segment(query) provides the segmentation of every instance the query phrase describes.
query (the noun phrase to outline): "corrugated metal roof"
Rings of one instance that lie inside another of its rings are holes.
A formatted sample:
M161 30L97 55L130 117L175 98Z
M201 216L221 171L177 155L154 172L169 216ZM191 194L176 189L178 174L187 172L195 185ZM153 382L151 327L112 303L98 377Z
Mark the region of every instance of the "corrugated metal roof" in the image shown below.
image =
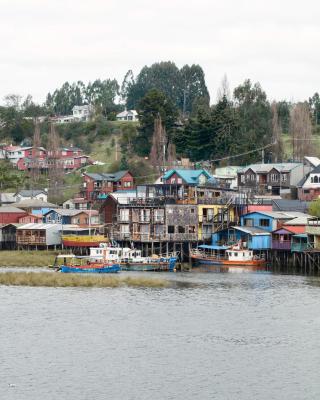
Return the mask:
M25 211L17 207L10 205L6 206L0 206L0 213L24 213Z
M17 228L17 229L22 230L47 230L61 228L61 224L53 224L35 223L27 223L29 224L25 224Z
M253 227L246 227L240 226L242 227L236 226L233 227L233 229L241 231L249 234L254 236L265 235L270 235L270 233L262 229Z
M278 170L280 172L288 172L295 168L299 166L303 166L303 164L301 163L272 163L268 164L252 164L245 167L239 169L238 172L245 172L250 169L257 173L263 173L263 172L267 173L274 169Z
M46 202L36 199L33 199L29 200L23 200L15 203L13 203L19 207L26 208L33 208L31 207L38 208L58 208L58 205L51 203Z
M103 181L110 181L115 182L120 180L125 174L129 172L130 171L126 170L124 171L118 171L114 173L95 173L85 172L85 174L96 181L100 180Z
M200 175L204 174L208 179L212 177L211 174L204 169L197 170L187 169L171 169L164 174L163 179L164 180L166 180L170 178L175 173L183 179L186 183L191 184L195 184L199 183L198 180Z

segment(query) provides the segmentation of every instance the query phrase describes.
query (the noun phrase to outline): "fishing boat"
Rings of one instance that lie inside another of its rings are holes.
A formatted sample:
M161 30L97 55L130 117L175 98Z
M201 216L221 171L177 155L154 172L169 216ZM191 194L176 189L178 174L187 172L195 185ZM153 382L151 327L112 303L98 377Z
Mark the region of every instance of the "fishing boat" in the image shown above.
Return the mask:
M91 262L100 262L115 263L119 264L122 270L131 271L174 271L177 259L177 254L168 254L168 256L160 255L155 255L144 257L142 255L141 250L133 249L126 247L111 246L102 242L98 248L90 248L90 258Z
M236 245L232 246L204 245L200 245L195 249L191 251L191 257L194 263L199 264L215 265L238 266L251 266L253 267L264 266L266 262L264 258L253 254L253 251L242 247L240 243Z
M61 271L63 273L116 273L121 270L120 265L116 263L96 262L91 261L88 257L82 257L68 254L66 255L57 255L54 265L57 271Z

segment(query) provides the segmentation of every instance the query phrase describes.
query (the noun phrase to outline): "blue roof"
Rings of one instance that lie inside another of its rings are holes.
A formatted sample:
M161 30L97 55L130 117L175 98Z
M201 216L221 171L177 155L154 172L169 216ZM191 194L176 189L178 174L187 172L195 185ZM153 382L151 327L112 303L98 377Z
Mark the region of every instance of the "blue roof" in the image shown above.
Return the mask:
M303 238L307 239L308 237L309 236L305 233L301 233L303 234L297 234L293 235L293 237L298 238Z
M201 245L197 247L203 249L218 250L226 250L230 248L230 246L226 246L210 245Z
M179 176L188 184L198 184L199 182L199 176L203 174L209 179L211 178L211 175L204 169L192 170L194 169L171 169L164 174L163 179L164 180L165 180L169 179L172 175L176 173Z

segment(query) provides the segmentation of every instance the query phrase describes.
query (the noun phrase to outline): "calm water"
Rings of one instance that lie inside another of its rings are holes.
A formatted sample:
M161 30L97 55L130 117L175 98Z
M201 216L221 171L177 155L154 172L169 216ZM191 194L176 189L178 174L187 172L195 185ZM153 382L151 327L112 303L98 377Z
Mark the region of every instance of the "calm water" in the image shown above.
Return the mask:
M0 400L26 400L157 399L178 399L269 400L274 399L307 400L320 398L319 366L320 362L319 340L320 330L320 279L298 276L284 276L265 273L192 273L160 275L180 282L174 288L160 289L105 289L0 287Z

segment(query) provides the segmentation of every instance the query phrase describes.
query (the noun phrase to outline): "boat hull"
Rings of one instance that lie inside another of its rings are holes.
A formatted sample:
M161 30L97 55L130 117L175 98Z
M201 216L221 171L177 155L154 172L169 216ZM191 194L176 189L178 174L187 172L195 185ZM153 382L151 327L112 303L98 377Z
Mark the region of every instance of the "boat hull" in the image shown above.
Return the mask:
M121 267L122 270L129 271L159 271L157 272L164 271L173 271L175 268L176 263L177 259L173 257L174 258L166 259L162 260L164 261L146 263L132 262L124 263L120 263Z
M217 259L206 257L205 258L197 257L193 256L192 259L196 264L218 265L235 266L240 266L238 267L245 266L253 266L251 267L263 266L266 264L265 260L255 260L237 261L233 261L225 259Z
M119 264L114 264L109 266L95 267L90 267L68 266L62 265L59 270L63 273L100 273L98 274L105 273L116 273L122 270Z

